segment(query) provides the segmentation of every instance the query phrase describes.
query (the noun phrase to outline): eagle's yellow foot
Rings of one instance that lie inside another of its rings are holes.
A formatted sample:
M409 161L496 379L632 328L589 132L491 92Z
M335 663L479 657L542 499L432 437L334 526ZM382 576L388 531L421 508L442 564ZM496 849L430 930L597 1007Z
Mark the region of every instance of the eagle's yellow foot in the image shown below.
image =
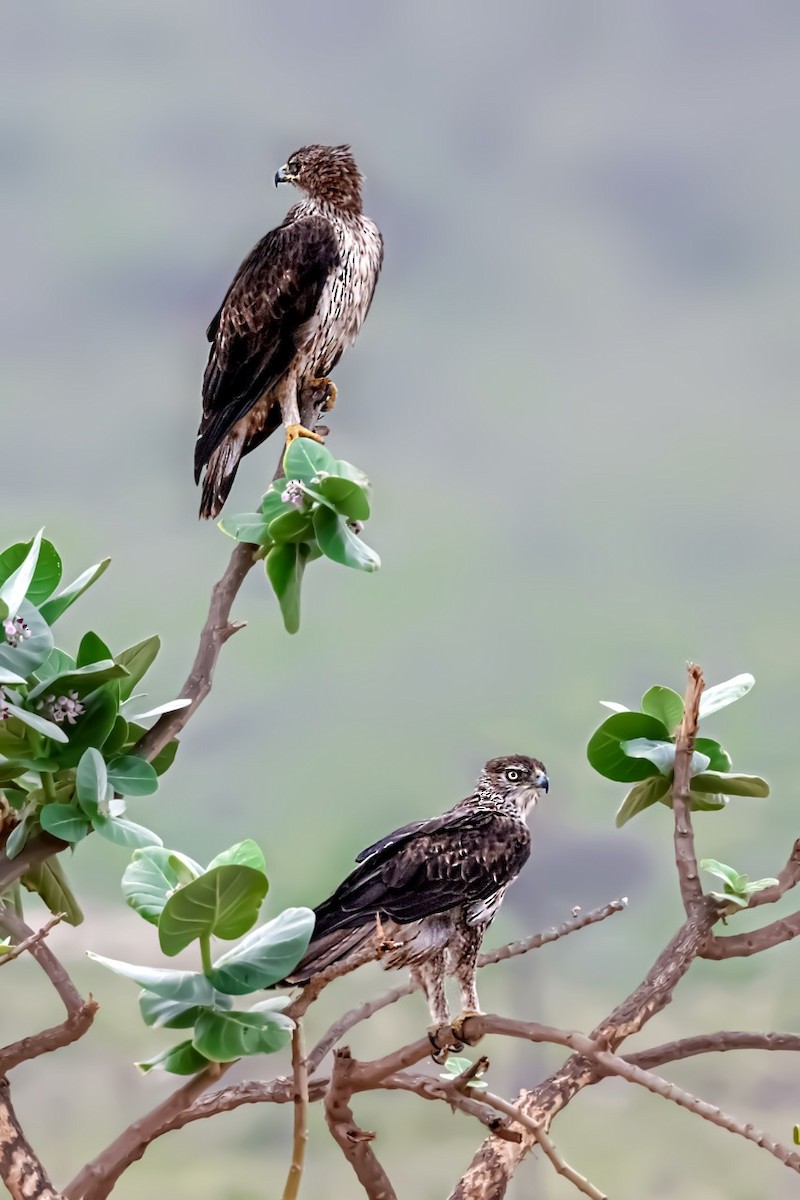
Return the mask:
M453 1026L448 1023L440 1025L434 1025L428 1028L427 1033L432 1048L431 1055L433 1061L440 1065L444 1063L448 1054L463 1049L464 1043L456 1037Z
M321 377L309 380L307 386L315 389L320 388L326 388L328 393L325 404L321 411L325 412L329 412L333 410L335 405L338 392L336 385L327 377Z
M471 1037L466 1036L464 1030L464 1026L467 1021L482 1014L476 1010L465 1009L453 1021L451 1027L455 1038L461 1041L462 1044L475 1045L482 1038L481 1034Z
M299 437L304 437L315 441L320 444L324 444L324 439L318 434L309 430L300 424L290 424L285 427L286 442L287 446Z

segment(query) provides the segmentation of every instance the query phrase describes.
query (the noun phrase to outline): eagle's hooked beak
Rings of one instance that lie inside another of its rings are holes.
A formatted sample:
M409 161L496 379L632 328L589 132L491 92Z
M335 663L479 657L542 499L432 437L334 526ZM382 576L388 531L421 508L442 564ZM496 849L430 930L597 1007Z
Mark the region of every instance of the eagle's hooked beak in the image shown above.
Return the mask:
M539 772L534 780L538 790L544 790L546 794L549 790L549 780L547 774L543 772Z
M295 177L290 174L288 170L288 166L285 164L275 173L274 180L275 187L282 183L291 183Z

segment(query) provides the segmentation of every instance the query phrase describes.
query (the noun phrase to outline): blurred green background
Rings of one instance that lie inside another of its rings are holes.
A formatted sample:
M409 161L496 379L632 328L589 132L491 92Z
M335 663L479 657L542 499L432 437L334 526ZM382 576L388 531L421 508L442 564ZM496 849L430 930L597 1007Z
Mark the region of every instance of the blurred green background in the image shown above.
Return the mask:
M545 759L553 786L534 818L534 855L490 934L494 943L567 919L571 908L629 895L626 915L484 975L484 1008L588 1029L638 982L681 918L665 808L614 831L612 816L624 790L593 775L583 754L603 697L633 704L653 681L682 689L685 660L699 660L710 683L747 669L758 678L755 693L707 723L741 768L769 776L774 796L697 818L699 849L758 877L779 870L797 833L796 810L798 373L800 12L789 0L630 0L598 7L562 0L476 5L313 0L103 4L98 0L6 2L0 44L0 381L3 405L3 544L29 536L43 523L64 554L68 577L110 552L113 569L59 627L69 644L90 624L117 650L157 630L166 641L150 693L155 703L177 694L190 664L209 597L233 544L197 519L191 465L206 347L203 332L244 252L284 215L289 196L271 188L272 173L304 141L351 141L367 178L366 207L385 233L387 261L361 341L340 365L330 448L369 471L376 493L367 537L385 563L373 578L320 562L307 573L301 633L288 638L266 582L254 571L234 609L249 626L224 648L211 697L191 723L157 801L137 801L131 813L201 860L246 835L264 845L273 882L267 909L318 901L343 876L356 851L395 825L443 810L467 791L485 757L524 749ZM168 1042L138 1024L134 989L83 960L83 950L154 962L154 935L119 899L123 851L86 843L70 865L90 919L52 940L103 1008L81 1044L14 1073L14 1098L28 1133L60 1183L170 1086L130 1066ZM766 1154L644 1093L610 1082L578 1098L554 1127L560 1149L614 1197L748 1200L794 1196L794 1177ZM260 1107L199 1124L156 1145L116 1188L120 1200L168 1190L174 1200L279 1196L288 1162L289 1110ZM786 945L756 960L698 965L637 1044L721 1028L796 1027L798 949ZM478 1125L413 1097L360 1097L355 1106L401 1196L444 1198L480 1141ZM789 1057L744 1053L669 1067L670 1077L788 1142L800 1111L796 1066ZM31 962L4 973L3 1040L58 1019L56 1002ZM354 1197L357 1183L315 1113L305 1196ZM561 1061L555 1049L522 1049L492 1043L491 1087L509 1095ZM417 1034L427 1018L417 996L354 1033L354 1052L376 1055ZM347 1005L386 983L368 969L330 988L309 1021L311 1039ZM279 452L274 440L241 469L229 509L246 510L261 495ZM575 1194L546 1164L527 1160L508 1195L557 1199ZM282 1056L257 1066L285 1070Z

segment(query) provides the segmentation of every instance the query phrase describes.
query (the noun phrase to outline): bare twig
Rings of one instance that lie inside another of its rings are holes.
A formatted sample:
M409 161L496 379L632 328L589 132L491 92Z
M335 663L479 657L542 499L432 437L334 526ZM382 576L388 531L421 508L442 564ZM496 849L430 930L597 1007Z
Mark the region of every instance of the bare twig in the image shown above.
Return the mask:
M341 1048L334 1053L333 1068L330 1086L325 1098L325 1115L330 1132L351 1165L369 1200L397 1200L395 1191L370 1146L375 1134L361 1129L355 1122L350 1105L350 1099L354 1090L352 1086L352 1070L356 1065L347 1048Z
M305 985L299 995L285 1009L286 1015L296 1020L303 1016L310 1006L330 982L351 973L359 967L380 957L381 949L374 940L370 941L339 962L334 963L313 976L309 983Z
M703 894L699 878L690 811L691 766L698 726L700 701L704 685L703 672L695 663L688 666L688 681L684 699L684 712L676 742L672 795L674 819L674 851L684 909L688 917L702 900Z
M45 936L57 921L54 917L36 933L6 906L0 909L0 927L13 936L17 942L13 952L27 950L46 974L63 1003L67 1013L65 1021L0 1049L0 1076L23 1062L60 1048L80 1038L91 1025L98 1006L91 996L84 1002L64 967L44 942Z
M449 1105L474 1117L499 1138L518 1143L522 1136L516 1131L509 1128L507 1122L489 1112L472 1093L463 1091L455 1086L456 1081L446 1081L430 1075L399 1072L384 1078L377 1086L383 1090L401 1090L413 1093L424 1099L442 1101Z
M702 1100L674 1084L617 1055L604 1051L598 1051L594 1056L599 1064L607 1070L664 1098L716 1125L755 1143L769 1152L786 1166L800 1174L800 1154L772 1139L765 1133L756 1129L750 1124L737 1121L714 1105Z
M747 957L791 940L800 934L800 912L785 917L760 928L746 933L710 939L702 954L706 959L719 960L734 957Z
M24 1136L13 1109L10 1098L10 1089L7 1080L0 1080L0 1176L13 1200L63 1200L62 1196L52 1185L41 1163Z
M607 1196L597 1188L587 1179L568 1164L561 1156L549 1136L541 1126L537 1125L515 1106L490 1092L485 1092L483 1096L484 1101L513 1120L521 1124L530 1131L557 1172L569 1180L579 1191L595 1200L607 1200Z
M292 1060L294 1091L294 1110L292 1159L283 1195L283 1200L297 1200L302 1176L308 1138L307 1115L309 1096L308 1066L305 1056L303 1040L302 1022L297 1020L292 1037Z
M675 1061L703 1054L749 1049L773 1051L800 1051L800 1035L774 1032L766 1033L743 1031L718 1031L677 1040L624 1056L625 1061L647 1070Z
M358 1024L416 990L417 986L413 981L399 986L370 1001L364 1003L351 1009L335 1022L331 1026L313 1048L308 1057L310 1071L315 1071L325 1056L346 1033Z
M787 863L778 875L778 884L765 888L749 897L748 908L752 909L761 905L773 903L780 899L785 893L796 886L800 880L800 838L795 842Z
M33 932L26 938L16 944L5 953L0 956L0 967L12 961L35 945L44 940L52 928L63 920L66 914L61 912L52 915L50 919L38 930Z

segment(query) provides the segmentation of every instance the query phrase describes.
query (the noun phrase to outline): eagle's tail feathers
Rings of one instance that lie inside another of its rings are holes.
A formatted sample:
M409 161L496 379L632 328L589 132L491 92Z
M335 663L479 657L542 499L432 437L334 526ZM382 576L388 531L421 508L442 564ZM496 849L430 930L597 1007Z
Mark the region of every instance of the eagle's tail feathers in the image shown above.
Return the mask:
M229 434L222 442L209 459L205 469L199 514L201 518L214 518L218 516L232 487L242 455L243 437Z
M288 984L305 984L315 975L330 966L341 961L353 951L361 947L375 931L375 923L372 921L357 928L334 930L318 939L314 938L300 963L296 967L290 976L284 981Z

